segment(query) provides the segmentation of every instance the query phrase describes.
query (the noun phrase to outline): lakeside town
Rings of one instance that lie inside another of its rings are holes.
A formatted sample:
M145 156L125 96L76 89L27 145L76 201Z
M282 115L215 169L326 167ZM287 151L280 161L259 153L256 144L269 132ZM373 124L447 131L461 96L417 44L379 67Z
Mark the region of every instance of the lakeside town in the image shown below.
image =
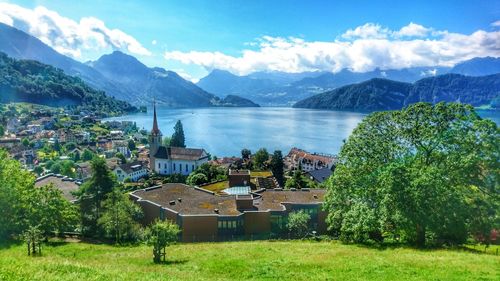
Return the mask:
M313 153L294 147L284 157L280 150L270 154L264 147L254 153L244 147L240 156L213 157L204 148L185 148L182 124L178 120L173 137L163 137L158 125L155 106L150 131L138 128L133 121L103 121L96 117L82 112L75 114L65 109L56 109L26 104L5 105L1 112L3 135L0 139L0 148L6 149L10 156L20 162L24 168L36 174L35 187L41 187L50 184L61 191L66 199L72 202L77 200L75 195L83 183L92 177L91 161L95 156L104 159L107 167L144 212L143 224L147 225L158 219L167 217L182 226L182 241L208 241L238 236L281 234L274 230L281 229L284 234L285 219L289 212L304 209L313 215L309 223L315 233L326 233L325 213L320 209L325 191L323 184L333 172L336 161L335 155ZM189 228L188 217L197 214L196 228ZM218 219L214 221L209 218L216 214ZM260 212L260 217L251 219Z

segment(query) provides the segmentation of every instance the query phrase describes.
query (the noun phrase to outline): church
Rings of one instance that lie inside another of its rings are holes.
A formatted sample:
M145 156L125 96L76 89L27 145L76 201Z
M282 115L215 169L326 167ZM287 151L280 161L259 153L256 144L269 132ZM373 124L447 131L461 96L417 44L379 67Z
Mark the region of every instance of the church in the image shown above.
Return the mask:
M150 152L149 156L150 160L150 169L161 175L166 175L177 174L188 175L198 167L203 164L209 162L209 157L205 150L201 149L177 147L167 147L162 144L162 134L158 127L157 118L156 107L154 104L154 110L153 125L149 139Z

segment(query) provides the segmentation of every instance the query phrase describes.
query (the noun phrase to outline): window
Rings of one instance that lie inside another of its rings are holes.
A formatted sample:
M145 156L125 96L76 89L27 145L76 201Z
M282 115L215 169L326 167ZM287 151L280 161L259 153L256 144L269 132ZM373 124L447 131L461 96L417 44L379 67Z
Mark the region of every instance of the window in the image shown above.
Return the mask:
M167 163L165 163L164 166L165 169L167 169Z
M158 163L158 167L160 170L161 166L161 163Z
M193 164L192 166L192 171L196 170L195 169L195 166Z
M188 172L188 164L186 164L185 171Z
M176 165L177 164L173 163L173 168L174 172L176 169Z

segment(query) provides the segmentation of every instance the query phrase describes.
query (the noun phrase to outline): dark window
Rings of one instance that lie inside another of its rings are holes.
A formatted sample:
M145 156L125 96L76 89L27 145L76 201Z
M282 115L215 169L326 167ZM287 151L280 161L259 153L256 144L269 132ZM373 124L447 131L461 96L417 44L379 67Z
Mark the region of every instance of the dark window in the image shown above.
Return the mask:
M188 165L187 163L185 168L186 172L188 172Z
M173 168L174 172L176 169L176 165L177 164L173 163Z

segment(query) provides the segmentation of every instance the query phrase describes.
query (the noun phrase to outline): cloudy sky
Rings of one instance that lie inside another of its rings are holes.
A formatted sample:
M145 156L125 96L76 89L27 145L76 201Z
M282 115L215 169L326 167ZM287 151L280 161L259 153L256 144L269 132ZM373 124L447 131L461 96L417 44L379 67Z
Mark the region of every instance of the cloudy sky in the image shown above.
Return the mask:
M452 1L359 1L354 0L346 1L193 1L188 0L156 1L59 1L0 1L0 22L16 27L33 35L60 52L81 61L94 60L103 54L116 50L121 50L135 56L149 66L159 66L176 71L184 77L195 81L217 67L241 75L257 71L277 71L296 72L321 70L335 72L345 68L355 71L368 71L378 67L384 69L395 69L414 66L451 66L459 62L473 57L500 56L500 0Z

